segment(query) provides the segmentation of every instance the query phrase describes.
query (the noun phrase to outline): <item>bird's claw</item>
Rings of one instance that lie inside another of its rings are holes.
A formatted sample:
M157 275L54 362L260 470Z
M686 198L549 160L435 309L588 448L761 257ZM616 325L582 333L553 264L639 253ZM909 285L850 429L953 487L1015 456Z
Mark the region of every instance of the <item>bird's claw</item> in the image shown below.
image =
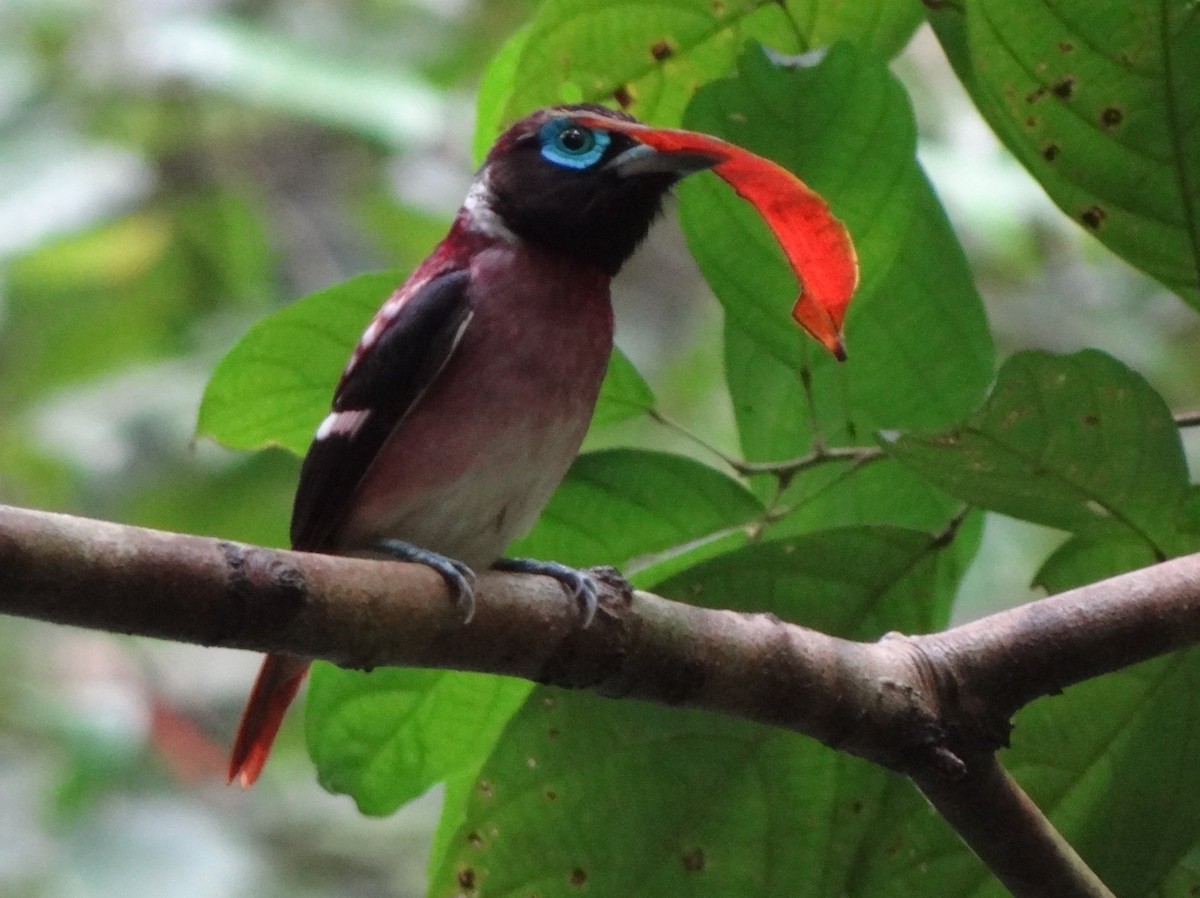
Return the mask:
M474 593L476 574L469 566L460 561L430 550L424 549L401 540L387 539L377 543L374 548L378 551L398 560L421 564L432 569L442 577L451 593L451 597L462 618L464 624L469 623L474 616L476 608Z
M493 565L494 569L513 573L532 574L546 576L558 581L581 607L583 616L581 624L583 628L589 627L594 621L599 605L600 590L597 581L588 573L557 562L528 559L513 559L505 558L498 561Z

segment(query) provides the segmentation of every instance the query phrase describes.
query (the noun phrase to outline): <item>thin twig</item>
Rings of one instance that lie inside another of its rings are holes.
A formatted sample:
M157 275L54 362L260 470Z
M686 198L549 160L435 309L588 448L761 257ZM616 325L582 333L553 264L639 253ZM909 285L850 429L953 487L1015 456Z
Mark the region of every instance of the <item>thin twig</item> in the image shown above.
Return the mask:
M726 460L737 472L745 476L757 474L771 474L778 477L790 479L803 471L829 462L846 461L861 463L883 458L885 454L879 447L818 447L806 455L790 459L771 462L756 462L733 460Z
M1114 898L1113 894L1086 864L990 753L969 763L963 776L956 778L916 776L914 782L972 850L1014 895L1024 898Z

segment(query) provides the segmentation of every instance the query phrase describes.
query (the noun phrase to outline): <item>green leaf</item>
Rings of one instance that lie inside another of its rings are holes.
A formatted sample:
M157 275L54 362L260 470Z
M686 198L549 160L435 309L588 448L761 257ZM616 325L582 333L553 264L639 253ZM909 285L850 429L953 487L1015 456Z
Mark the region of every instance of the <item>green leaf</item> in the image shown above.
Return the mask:
M1039 352L1022 352L1007 361L986 404L960 427L932 437L905 435L887 447L893 455L948 492L981 507L1095 538L1124 534L1140 540L1158 557L1168 557L1180 545L1178 509L1187 495L1188 475L1177 428L1163 400L1141 377L1102 352L1087 350L1066 357Z
M920 5L913 3L897 3L892 0L858 0L852 3L834 2L827 0L787 0L785 5L795 28L805 37L805 45L812 48L828 46L842 40L852 42L882 58L891 58L901 51L924 18L924 12Z
M1144 895L1157 885L1200 837L1200 782L1194 774L1200 763L1200 742L1195 735L1200 722L1195 697L1200 686L1200 653L1191 650L1072 687L1063 696L1044 699L1024 709L1017 717L1012 749L1001 758L1062 833L1117 895Z
M364 814L386 815L438 783L463 774L474 775L511 716L521 707L533 684L509 678L459 672L388 668L366 673L351 671L320 663L315 665L306 703L306 734L310 753L318 769L318 780L328 791L350 795Z
M459 830L438 839L444 854L434 866L431 897L458 895L469 887L487 895L536 894L543 898L578 894L583 887L597 895L667 895L802 898L850 893L865 855L889 856L891 847L875 836L900 811L928 815L920 798L899 778L795 735L723 717L676 709L668 713L643 703L611 702L586 694L539 688L509 725L468 795ZM756 545L694 569L669 584L668 592L691 594L719 607L794 609L797 595L820 625L834 632L877 636L889 627L917 630L943 625L959 567L924 534L885 528L860 528L812 535L789 544Z
M1200 17L1192 0L1162 0L1156 3L1095 3L1088 0L1045 0L1015 4L1001 0L974 0L968 4L934 7L930 19L956 71L989 124L1064 212L1119 255L1157 279L1195 306L1200 306L1200 104Z
M618 349L613 350L601 389L591 426L595 428L611 425L637 417L654 407L655 397L648 384L630 360Z
M306 297L256 323L218 365L205 391L199 414L197 433L214 438L232 448L247 450L277 445L303 455L320 421L328 413L333 390L356 341L379 306L404 278L399 272L384 272L361 275Z
M611 449L584 454L578 458L544 510L533 530L508 548L510 555L549 558L578 567L606 564L621 566L638 556L666 551L756 520L763 512L762 506L743 486L725 475L692 459L664 453L630 449Z
M746 39L761 40L781 52L799 52L847 39L888 59L905 46L923 16L920 6L880 0L864 0L851 4L828 0L793 0L784 4L755 0L660 0L631 4L622 0L545 0L530 22L507 42L486 70L479 93L477 123L473 146L476 160L480 160L505 125L538 107L565 102L618 102L641 119L666 126L676 126L695 87L729 73Z
M845 324L849 361L840 366L797 328L789 313L798 287L774 240L755 211L712 177L699 175L680 184L681 218L692 252L728 314L726 366L745 453L752 459L767 460L803 455L812 433L799 375L810 373L818 432L832 445L862 442L876 428L944 426L976 406L992 373L993 349L981 303L961 250L915 158L915 127L903 88L879 61L840 43L814 68L775 65L758 50L744 55L736 78L703 87L689 109L685 125L723 137L783 164L823 195L853 233L863 278Z
M745 37L772 39L787 53L802 48L782 6L757 0L654 0L633 4L620 0L550 0L543 2L528 25L508 43L488 71L480 92L480 113L474 146L477 152L487 149L500 131L500 127L541 106L567 102L612 102L618 97L638 118L664 125L676 125L695 87L730 71Z
M1128 531L1096 537L1073 535L1045 561L1033 579L1033 585L1043 588L1051 595L1156 563L1158 559L1147 542Z
M482 163L494 141L508 123L505 113L516 84L521 57L525 50L530 34L530 28L526 26L516 31L492 58L483 74L476 102L476 119L472 147L472 158L477 166Z

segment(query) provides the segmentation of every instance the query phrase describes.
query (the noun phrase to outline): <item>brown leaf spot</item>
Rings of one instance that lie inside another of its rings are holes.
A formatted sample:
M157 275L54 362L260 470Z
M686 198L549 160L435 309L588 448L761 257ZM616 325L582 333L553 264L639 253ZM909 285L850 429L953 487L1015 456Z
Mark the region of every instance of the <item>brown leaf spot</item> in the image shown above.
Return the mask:
M1107 217L1107 213L1101 208L1097 206L1093 206L1083 211L1080 215L1080 220L1084 226L1093 231L1098 231Z
M575 867L572 872L568 883L573 887L578 888L582 888L587 882L587 873L581 868Z
M622 109L627 109L634 103L634 98L629 85L620 85L613 93L613 98Z
M1034 104L1044 97L1048 93L1049 89L1046 85L1040 85L1026 96L1025 101L1028 104Z
M472 848L481 849L484 844L483 838L478 831L473 830L467 834L467 842Z
M1095 426L1099 424L1100 420L1099 416L1093 413L1089 413L1082 418L1084 426Z
M551 739L555 739L559 737L560 733L559 729L555 727L550 727L547 731L547 737Z
M464 867L458 871L456 876L459 887L467 891L475 890L476 876L474 869L469 867Z
M1052 88L1052 92L1061 99L1067 100L1071 98L1075 87L1075 80L1074 76L1066 76L1058 82Z
M707 861L705 853L702 848L697 847L683 855L681 859L684 870L688 872L700 872L705 869Z
M711 8L715 16L721 17L725 14L726 8L725 3L720 0L714 0L711 5Z
M1117 107L1110 106L1105 108L1101 111L1100 118L1100 123L1106 128L1115 128L1123 122L1123 112Z
M1035 129L1038 125L1038 119L1034 116L1026 116L1024 123L1027 128L1031 130Z
M547 789L544 793L545 799L549 802L555 802L558 797L557 792L551 789Z
M1067 41L1060 41L1058 44L1058 48L1060 52L1066 54L1074 52L1075 46L1071 43Z
M856 815L861 814L864 809L864 804L861 800L857 799L851 803L851 812Z
M662 39L653 44L650 48L650 53L655 60L660 62L664 61L674 55L675 51L667 39Z
M1052 163L1058 156L1060 152L1060 146L1054 143L1048 143L1043 147L1042 154L1045 160Z

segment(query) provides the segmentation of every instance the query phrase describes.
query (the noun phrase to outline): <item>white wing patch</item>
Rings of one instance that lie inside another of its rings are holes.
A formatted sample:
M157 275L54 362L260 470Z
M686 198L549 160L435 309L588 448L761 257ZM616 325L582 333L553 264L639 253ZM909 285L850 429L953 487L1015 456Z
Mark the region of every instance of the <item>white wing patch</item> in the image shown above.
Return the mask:
M316 432L315 439L322 440L335 436L352 436L358 432L371 413L370 410L345 410L332 412L322 421Z

